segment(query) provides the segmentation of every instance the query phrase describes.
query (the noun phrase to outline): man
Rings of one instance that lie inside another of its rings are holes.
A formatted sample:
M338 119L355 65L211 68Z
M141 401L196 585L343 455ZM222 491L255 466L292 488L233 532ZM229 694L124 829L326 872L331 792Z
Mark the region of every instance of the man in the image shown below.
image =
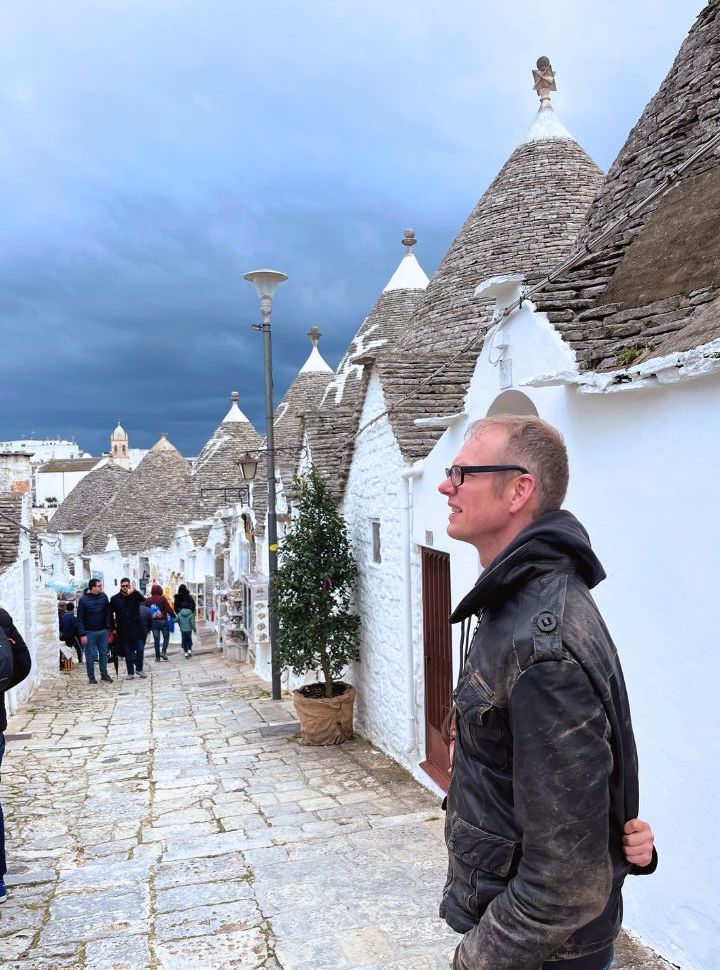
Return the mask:
M77 615L77 624L81 642L85 649L86 667L89 684L97 683L94 673L95 656L97 651L102 682L113 682L107 671L108 651L108 632L111 625L109 599L102 590L102 582L97 579L91 579L88 588L79 601Z
M4 608L0 608L0 650L10 647L12 654L12 674L9 679L0 689L0 766L4 755L5 745L4 733L7 727L7 717L5 705L5 692L23 681L29 674L31 667L31 658L27 647L22 637L15 627L12 618ZM5 851L4 819L1 804L0 806L0 903L4 903L8 897L4 879L7 869Z
M110 600L111 613L117 632L119 648L124 649L128 679L134 679L135 671L140 678L146 678L143 668L146 627L139 608L144 605L144 597L136 590L132 589L130 579L126 577L120 581L120 592L114 595Z
M581 524L568 512L560 510L568 483L567 453L560 433L538 418L507 416L478 421L439 488L450 506L448 536L475 545L485 572L452 614L452 623L479 618L453 698L455 746L446 820L449 871L440 912L452 928L464 935L453 960L456 970L607 970L622 917L621 888L627 872L652 871L656 861L649 827L638 819L637 760L627 697L618 655L588 590L606 577Z

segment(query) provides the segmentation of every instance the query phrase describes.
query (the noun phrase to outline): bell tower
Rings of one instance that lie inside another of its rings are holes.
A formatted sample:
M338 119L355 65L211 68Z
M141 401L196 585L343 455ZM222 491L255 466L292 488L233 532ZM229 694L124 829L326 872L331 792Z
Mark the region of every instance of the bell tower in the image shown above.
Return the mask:
M114 430L111 436L111 443L110 456L112 461L124 468L129 468L128 441L129 441L127 433L118 422L117 426Z

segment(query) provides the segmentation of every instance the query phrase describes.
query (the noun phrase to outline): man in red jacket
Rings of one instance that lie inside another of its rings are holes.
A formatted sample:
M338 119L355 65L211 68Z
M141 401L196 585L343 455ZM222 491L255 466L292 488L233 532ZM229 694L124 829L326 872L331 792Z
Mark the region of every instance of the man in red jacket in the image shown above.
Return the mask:
M5 748L5 741L4 732L7 726L7 717L5 705L5 691L17 685L27 677L31 668L31 658L27 647L22 637L15 627L11 615L4 609L0 607L0 649L7 644L12 648L13 670L9 680L0 693L0 766ZM7 871L5 852L4 820L1 804L0 807L0 903L4 903L7 898L7 892L4 881L4 877Z

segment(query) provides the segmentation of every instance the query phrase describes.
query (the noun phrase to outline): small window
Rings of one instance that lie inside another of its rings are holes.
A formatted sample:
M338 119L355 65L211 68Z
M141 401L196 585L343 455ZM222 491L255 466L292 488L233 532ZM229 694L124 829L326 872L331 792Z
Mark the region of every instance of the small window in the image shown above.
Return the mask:
M381 563L381 544L380 521L375 519L371 521L372 543L372 561L376 563Z

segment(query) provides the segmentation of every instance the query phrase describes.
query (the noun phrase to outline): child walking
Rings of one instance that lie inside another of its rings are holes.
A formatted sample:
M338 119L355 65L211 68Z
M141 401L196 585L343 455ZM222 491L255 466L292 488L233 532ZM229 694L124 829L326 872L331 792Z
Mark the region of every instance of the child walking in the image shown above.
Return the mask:
M193 612L187 605L178 611L176 616L181 635L181 643L184 653L185 658L188 659L192 656L192 648L193 644L192 637L192 633L197 631L195 616Z

